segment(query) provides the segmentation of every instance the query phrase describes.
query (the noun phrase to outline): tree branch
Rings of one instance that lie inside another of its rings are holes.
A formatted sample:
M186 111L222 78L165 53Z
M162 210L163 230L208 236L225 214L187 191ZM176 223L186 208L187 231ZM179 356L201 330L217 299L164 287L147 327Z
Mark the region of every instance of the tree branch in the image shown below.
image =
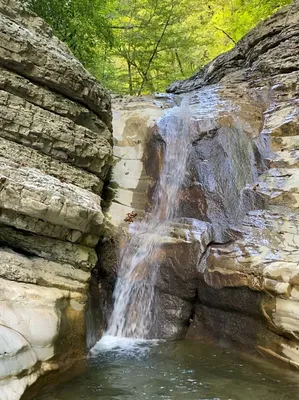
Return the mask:
M135 25L124 25L122 26L110 26L111 29L127 30L130 30L136 28L142 28L141 26Z
M140 96L142 92L143 87L147 79L149 71L151 67L151 65L156 55L160 44L165 34L171 20L172 14L174 7L173 5L172 7L165 23L162 31L160 36L157 41L155 45L151 56L148 62L148 64L138 92L139 97Z
M236 45L237 42L225 31L222 29L215 26L214 27L215 29L222 32L223 33Z
M175 56L179 66L181 74L184 75L184 72L181 60L180 59L177 49L175 51Z

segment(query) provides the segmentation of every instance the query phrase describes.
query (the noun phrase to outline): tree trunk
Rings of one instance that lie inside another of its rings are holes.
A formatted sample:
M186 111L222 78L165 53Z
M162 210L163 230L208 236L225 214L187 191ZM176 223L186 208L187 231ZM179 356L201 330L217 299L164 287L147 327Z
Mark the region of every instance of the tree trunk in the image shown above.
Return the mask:
M152 63L157 53L157 51L162 40L166 32L167 28L168 27L172 16L172 12L173 8L172 8L165 23L162 31L160 36L155 45L151 56L148 63L146 70L139 89L138 94L140 96L142 92L144 85L146 82L148 78L148 74Z
M132 66L130 60L127 59L128 72L129 88L129 94L132 95L133 95L133 90L132 73L132 68L131 68Z

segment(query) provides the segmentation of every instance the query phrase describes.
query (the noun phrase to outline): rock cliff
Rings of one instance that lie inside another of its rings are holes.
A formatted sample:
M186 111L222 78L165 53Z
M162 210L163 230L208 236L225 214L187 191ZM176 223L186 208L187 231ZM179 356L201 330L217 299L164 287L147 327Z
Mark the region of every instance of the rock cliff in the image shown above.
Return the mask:
M180 194L180 214L170 230L168 238L161 238L161 246L155 257L160 264L156 287L158 319L151 335L168 338L188 337L216 340L224 344L232 344L245 349L254 349L280 359L299 368L299 345L298 226L298 175L299 95L299 0L262 23L240 41L233 50L218 57L190 79L172 84L168 90L178 98L189 96L194 123L197 127L189 159L188 173ZM148 154L148 165L157 166L163 150L163 144L154 128L148 147L155 150ZM147 199L150 203L154 178L151 183L147 182ZM134 209L132 200L128 204Z
M298 298L298 194L298 155L297 136L299 132L299 105L298 101L299 85L299 2L295 1L291 6L283 9L245 36L231 52L221 55L188 80L174 83L168 90L172 92L200 91L207 85L216 84L222 101L227 101L233 92L233 102L240 110L228 112L235 130L239 130L237 142L230 131L224 133L222 120L209 139L209 131L201 140L198 149L191 162L201 174L197 180L201 188L200 204L206 204L204 215L213 226L214 234L201 262L197 267L198 279L196 290L194 315L187 336L212 338L246 348L254 348L299 367L298 338L299 307ZM221 156L217 156L219 142L226 143ZM201 166L204 157L207 161L206 177L202 174L205 170ZM240 111L243 106L244 112L240 120ZM226 245L223 233L228 235ZM227 169L227 161L232 169ZM246 99L249 93L252 99ZM242 119L248 123L239 123ZM240 198L243 204L240 210Z
M170 86L171 95L158 98L114 100L114 167L112 173L112 117L109 94L82 66L42 20L24 9L14 0L0 0L0 289L0 400L18 400L28 386L47 371L65 367L85 350L87 296L91 271L96 265L95 274L103 289L103 306L108 314L119 249L128 233L127 213L135 212L140 219L150 206L161 167L165 145L157 128L157 119L184 97L188 95L195 133L188 163L188 173L179 194L179 214L152 257L160 264L156 285L156 320L150 335L171 339L187 337L218 341L246 349L253 348L299 367L298 199L299 71L299 4L298 0L255 28L231 51L219 57L189 79ZM113 227L111 236L101 242L106 223L103 206ZM103 185L110 178L110 186ZM109 200L108 206L101 197Z
M213 337L225 343L232 343L245 348L256 348L260 351L281 359L295 366L299 367L298 338L299 309L298 304L298 204L297 198L298 182L298 169L297 136L299 132L298 106L299 74L298 56L299 52L299 2L295 1L292 5L280 11L268 20L262 23L237 44L234 50L219 57L187 81L174 83L168 91L182 92L199 88L212 84L218 84L225 100L230 90L235 90L243 102L245 93L262 94L263 101L255 104L263 113L262 123L256 132L251 128L249 133L256 144L261 165L256 161L258 174L241 190L246 199L244 217L229 222L231 238L226 245L218 238L210 243L205 254L204 265L200 265L194 318L189 329L189 337ZM243 168L246 158L246 153L234 167L239 171ZM223 209L226 214L237 199L234 194L229 203ZM228 182L236 182L232 174L226 176ZM252 115L248 121L252 123L260 120ZM218 193L223 193L224 184L218 186ZM250 101L246 107L250 111Z
M101 193L111 164L112 146L110 97L102 86L90 75L70 52L53 34L51 30L41 19L25 10L19 3L13 0L0 0L0 234L0 400L18 400L26 387L34 382L43 372L65 366L85 351L85 313L91 269L97 264L96 246L103 232L104 218L101 205Z

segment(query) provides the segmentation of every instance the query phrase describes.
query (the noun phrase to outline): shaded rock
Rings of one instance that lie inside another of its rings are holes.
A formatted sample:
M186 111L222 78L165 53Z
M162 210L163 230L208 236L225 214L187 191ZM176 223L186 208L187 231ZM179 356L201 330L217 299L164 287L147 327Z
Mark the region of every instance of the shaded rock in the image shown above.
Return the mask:
M39 153L38 151L14 142L2 138L0 145L0 157L8 159L22 166L39 169L44 174L53 176L61 181L61 182L70 183L93 192L97 194L101 194L103 187L103 181L97 176L79 168L55 159L50 156Z
M109 141L111 141L111 133L101 119L95 114L87 108L69 99L58 93L52 91L43 86L39 86L33 82L2 67L0 67L1 74L0 77L0 89L14 95L22 98L28 102L37 106L43 109L67 118L73 121L75 124L80 125L94 132L97 132L100 136L104 137Z
M19 143L37 150L56 159L71 163L78 167L81 167L90 171L101 177L105 177L106 170L102 171L110 159L111 153L111 147L107 140L94 132L74 123L68 119L41 109L13 95L6 92L0 91L0 106L1 136L6 139Z
M187 332L193 310L193 306L198 282L198 269L206 248L212 239L212 231L210 225L196 220L186 219L183 224L176 223L169 231L170 238L161 238L161 245L153 256L153 260L149 260L148 270L153 262L159 262L159 268L157 272L156 284L155 313L156 317L150 332L150 336L166 339L177 339L184 338Z
M35 284L46 287L55 287L59 289L85 293L91 275L68 264L62 264L40 259L39 257L33 257L29 258L23 255L17 253L9 249L3 249L0 250L1 256L0 275L1 277L11 281Z
M84 270L89 270L94 267L97 261L97 258L95 250L84 246L45 237L22 232L9 227L1 227L0 236L0 242L4 243L15 249L19 249L28 253L37 255L46 259L62 263L68 263Z
M85 312L87 307L90 273L97 263L96 247L106 227L100 197L112 163L111 108L109 95L97 80L89 74L63 43L57 39L44 21L26 10L20 2L12 0L0 1L0 137L0 239L1 243L0 254L0 400L19 400L28 386L33 384L41 375L70 365L76 358L84 356L86 335Z

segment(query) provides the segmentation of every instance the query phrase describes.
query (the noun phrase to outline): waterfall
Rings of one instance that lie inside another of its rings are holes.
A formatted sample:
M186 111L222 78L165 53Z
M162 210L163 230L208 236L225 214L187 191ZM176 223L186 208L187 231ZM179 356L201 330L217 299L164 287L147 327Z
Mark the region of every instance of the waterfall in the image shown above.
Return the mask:
M117 281L114 293L114 307L105 335L119 337L126 337L144 339L149 337L149 332L155 317L154 307L156 274L160 263L154 259L153 254L160 245L161 239L167 232L167 227L170 221L175 217L179 201L179 191L185 177L187 160L191 143L192 131L192 120L189 99L185 98L180 106L172 108L158 123L159 133L165 143L163 166L155 194L152 209L141 222L136 222L131 225L131 238L127 243L121 255Z

